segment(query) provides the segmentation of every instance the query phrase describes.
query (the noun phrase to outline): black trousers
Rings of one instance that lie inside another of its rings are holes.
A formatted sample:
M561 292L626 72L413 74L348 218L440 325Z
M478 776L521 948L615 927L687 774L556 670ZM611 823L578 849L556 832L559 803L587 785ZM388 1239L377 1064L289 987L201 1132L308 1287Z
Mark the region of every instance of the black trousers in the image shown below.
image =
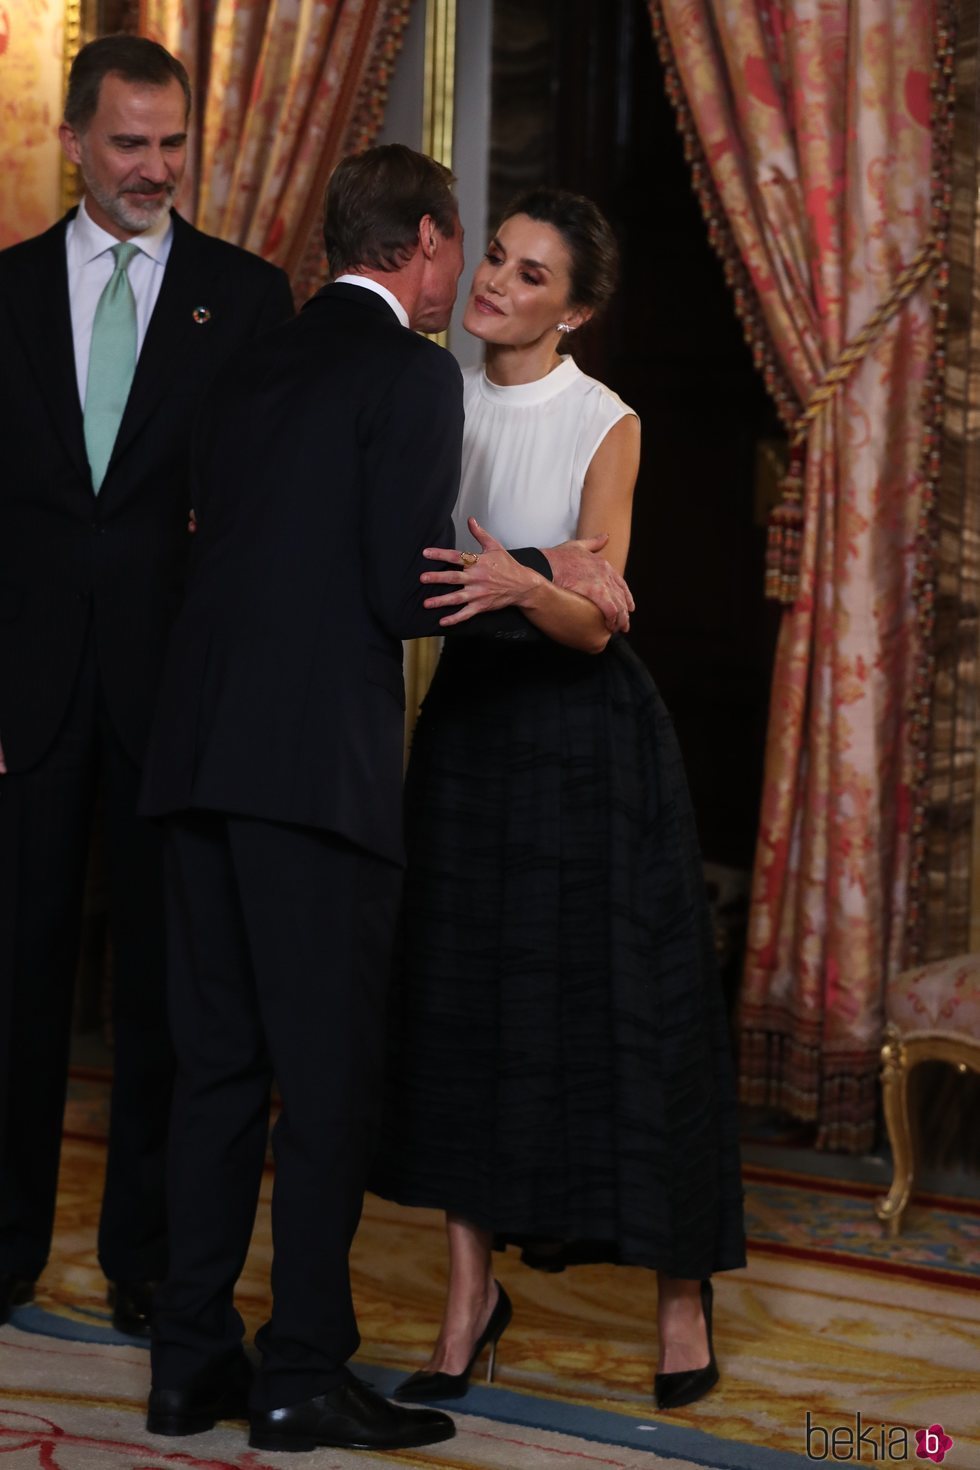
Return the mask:
M168 1187L171 1265L156 1302L152 1356L154 1386L182 1388L239 1353L244 1327L232 1301L252 1232L265 1155L272 1078L278 1085L283 1107L273 1131L273 1310L257 1337L263 1363L252 1396L258 1410L302 1401L338 1383L358 1342L347 1258L360 1214L366 1173L377 1140L384 1053L384 1012L400 870L326 832L207 813L191 813L167 825L165 856L170 1014L178 1064L171 1129Z
M97 792L102 790L114 963L112 1012L115 1043L108 1160L99 1233L99 1261L112 1280L160 1279L166 1270L165 1152L174 1063L166 1020L163 950L162 837L155 827L136 816L140 773L114 733L100 688L94 636L90 634L73 695L59 734L42 760L30 771L0 776L0 1273L36 1279L45 1266L51 1244L65 1098L74 977L77 968L86 862Z

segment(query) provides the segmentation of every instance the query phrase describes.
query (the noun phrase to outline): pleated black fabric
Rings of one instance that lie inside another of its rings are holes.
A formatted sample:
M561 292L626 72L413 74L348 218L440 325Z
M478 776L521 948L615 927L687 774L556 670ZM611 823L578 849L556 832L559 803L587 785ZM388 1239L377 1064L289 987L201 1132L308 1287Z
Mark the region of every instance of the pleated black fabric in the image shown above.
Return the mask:
M692 813L674 731L650 676L625 641L616 638L598 658L551 645L472 640L448 644L416 730L407 785L409 858L398 959L391 998L391 1047L385 1123L371 1188L400 1203L445 1208L511 1241L553 1240L571 1243L567 1259L607 1259L659 1268L692 1279L745 1264L733 1070Z

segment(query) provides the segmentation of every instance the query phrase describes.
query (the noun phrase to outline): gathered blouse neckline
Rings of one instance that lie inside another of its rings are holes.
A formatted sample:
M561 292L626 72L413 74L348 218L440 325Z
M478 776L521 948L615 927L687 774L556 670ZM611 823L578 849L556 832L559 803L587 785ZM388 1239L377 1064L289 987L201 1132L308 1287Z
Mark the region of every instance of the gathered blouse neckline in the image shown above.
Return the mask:
M478 380L482 396L491 402L516 406L528 406L540 404L553 398L567 388L575 378L582 374L571 357L566 357L561 364L543 377L524 384L508 385L498 385L488 379L485 368L480 369Z

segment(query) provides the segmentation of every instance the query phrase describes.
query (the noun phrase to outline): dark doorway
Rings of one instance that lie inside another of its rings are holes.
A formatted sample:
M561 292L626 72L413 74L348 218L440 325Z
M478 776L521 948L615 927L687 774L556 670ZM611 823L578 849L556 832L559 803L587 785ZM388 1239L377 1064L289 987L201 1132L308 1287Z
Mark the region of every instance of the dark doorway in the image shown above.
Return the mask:
M490 219L495 222L508 199L521 187L545 181L591 195L609 215L623 246L622 287L607 317L575 346L578 365L614 388L642 416L643 450L628 574L638 605L631 639L654 675L674 718L688 767L706 860L745 872L751 865L760 798L768 693L778 613L762 599L765 531L755 507L757 446L780 436L778 422L751 359L719 261L710 248L654 45L648 10L641 0L495 0Z

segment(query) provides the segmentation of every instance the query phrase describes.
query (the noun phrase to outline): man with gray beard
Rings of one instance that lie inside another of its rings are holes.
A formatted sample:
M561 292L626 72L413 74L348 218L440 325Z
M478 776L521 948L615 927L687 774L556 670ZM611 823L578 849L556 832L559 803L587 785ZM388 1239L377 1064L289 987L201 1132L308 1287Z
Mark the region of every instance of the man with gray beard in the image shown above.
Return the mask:
M217 370L257 335L293 314L285 274L247 252L196 231L171 209L185 166L190 87L181 62L145 38L116 34L82 47L71 71L60 140L85 185L82 203L49 231L0 253L0 435L5 468L0 483L0 1322L32 1297L51 1243L87 850L95 807L101 802L113 950L114 1073L108 1162L98 1246L117 1329L145 1334L153 1286L167 1271L163 1167L173 1068L165 1014L159 833L135 815L143 752L169 627L180 601L189 541L189 443L195 407Z

